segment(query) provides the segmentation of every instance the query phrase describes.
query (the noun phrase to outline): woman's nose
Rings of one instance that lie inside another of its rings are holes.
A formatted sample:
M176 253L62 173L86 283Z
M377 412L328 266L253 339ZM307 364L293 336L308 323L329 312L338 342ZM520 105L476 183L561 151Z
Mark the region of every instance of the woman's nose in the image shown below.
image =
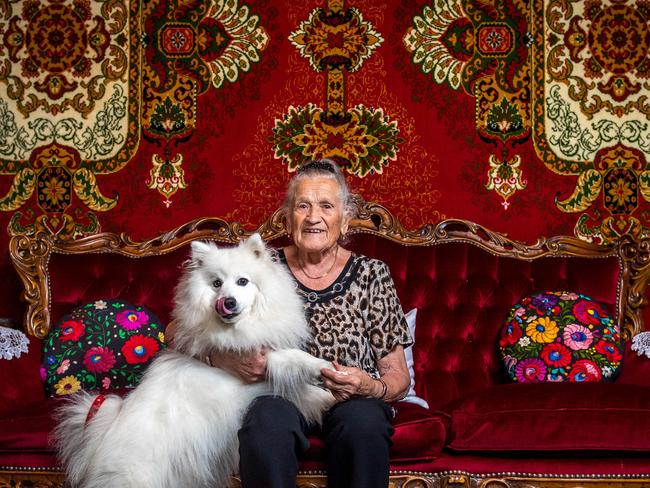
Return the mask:
M320 220L320 213L319 209L315 207L311 207L307 215L307 218L309 222L316 222Z

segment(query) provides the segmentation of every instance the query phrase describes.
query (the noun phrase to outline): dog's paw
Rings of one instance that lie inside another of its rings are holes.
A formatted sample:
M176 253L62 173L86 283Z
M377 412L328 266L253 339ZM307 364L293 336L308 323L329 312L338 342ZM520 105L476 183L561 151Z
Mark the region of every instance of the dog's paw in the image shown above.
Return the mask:
M323 369L329 369L334 371L336 370L333 365L332 362L322 359L316 359L315 369L318 371L318 376L320 376L320 371Z

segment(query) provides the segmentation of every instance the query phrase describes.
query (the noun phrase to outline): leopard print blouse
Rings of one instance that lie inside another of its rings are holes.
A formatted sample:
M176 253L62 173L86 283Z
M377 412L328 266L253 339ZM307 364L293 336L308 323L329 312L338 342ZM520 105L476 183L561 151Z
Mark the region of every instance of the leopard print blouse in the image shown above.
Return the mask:
M314 334L306 349L313 355L330 361L335 360L345 366L360 368L376 379L379 375L376 361L387 355L398 345L408 347L412 343L405 317L395 290L388 266L382 261L353 253L340 274L332 285L323 290L313 290L304 286L296 279L298 290L304 301L306 316ZM280 260L286 265L285 253L279 252Z

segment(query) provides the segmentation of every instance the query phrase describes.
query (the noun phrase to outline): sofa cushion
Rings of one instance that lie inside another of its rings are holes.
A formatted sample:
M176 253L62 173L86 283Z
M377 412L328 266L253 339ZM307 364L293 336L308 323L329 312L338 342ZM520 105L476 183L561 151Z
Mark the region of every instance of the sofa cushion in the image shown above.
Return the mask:
M51 414L56 404L53 400L44 400L39 403L33 404L20 410L16 410L0 417L0 453L30 451L45 451L50 450L49 441L49 436L54 424Z
M391 462L413 462L433 459L439 455L446 442L449 423L449 416L441 412L433 412L414 403L400 402L395 405L396 416L393 421L395 431L392 437L392 444L390 452ZM306 461L322 461L325 446L322 440L316 436L309 436L310 447L304 457Z
M136 386L154 354L164 347L164 331L161 323L152 311L141 305L134 305L124 300L108 299L99 300L77 307L60 319L51 330L44 342L42 371L46 392L50 395L68 395L81 389L92 390L120 390Z
M451 413L451 441L448 448L458 451L645 451L650 451L650 387L613 383L566 383L511 384L495 386L465 399L458 403Z
M415 388L414 357L413 359L413 347L415 343L416 331L417 307L405 314L405 316L411 337L413 341L413 344L403 349L410 377L410 386L407 394L402 401L413 403L417 404L425 408L429 408L428 403L417 395Z
M18 410L36 403L43 402L46 398L39 374L39 368L41 360L41 342L36 338L31 336L27 352L11 359L0 359L0 418L12 411Z
M519 382L560 381L588 381L613 380L621 363L623 352L618 325L610 317L605 307L584 294L560 291L534 293L525 297L513 306L502 330L499 345L504 364L511 380Z
M615 381L618 383L632 384L646 386L650 386L650 358L640 351L632 349L632 341L627 341L625 346L624 357L621 367L620 373Z

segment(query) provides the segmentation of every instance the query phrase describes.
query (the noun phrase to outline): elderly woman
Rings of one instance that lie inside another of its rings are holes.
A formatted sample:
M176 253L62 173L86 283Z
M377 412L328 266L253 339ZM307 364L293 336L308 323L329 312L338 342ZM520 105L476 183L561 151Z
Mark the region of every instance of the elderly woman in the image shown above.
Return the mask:
M322 369L322 384L332 392L338 403L324 414L322 427L308 425L294 405L280 397L261 397L254 402L247 414L239 434L240 448L240 473L243 488L294 487L300 453L308 448L307 434L317 433L326 444L326 462L329 487L377 488L388 485L392 410L390 403L404 397L410 381L403 349L411 343L406 323L388 268L383 262L353 253L340 245L355 208L343 174L337 165L328 159L306 162L289 183L284 205L287 229L293 244L279 251L279 256L295 277L313 334L309 352L333 362L337 371ZM214 364L232 371L248 382L260 381L265 375L265 351L258 351L244 357L216 355L211 358Z

